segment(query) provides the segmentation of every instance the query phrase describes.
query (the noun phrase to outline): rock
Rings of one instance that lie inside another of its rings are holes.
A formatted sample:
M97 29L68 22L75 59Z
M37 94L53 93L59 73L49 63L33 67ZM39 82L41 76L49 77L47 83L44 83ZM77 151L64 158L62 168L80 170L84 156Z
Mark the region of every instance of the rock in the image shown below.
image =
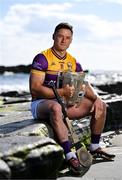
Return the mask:
M122 93L122 82L116 82L118 83L110 84L97 85L97 89L98 88L103 91L107 92L111 94L115 93L119 95L121 95Z
M0 95L6 97L4 96L14 97L18 97L19 95L18 91L9 91L7 92L2 92Z
M62 163L64 157L63 154L63 149L53 140L54 136L52 128L44 121L44 122L37 120L32 119L32 116L30 112L30 103L18 103L16 104L6 105L2 105L1 108L4 116L2 118L1 116L0 127L0 132L1 136L0 141L0 153L1 151L0 157L4 160L11 170L11 178L18 179L26 179L31 178L29 179L42 178L47 178L49 179L56 176ZM5 110L4 114L3 110Z
M41 122L33 120L30 112L30 103L21 103L11 104L14 100L12 99L14 95L22 100L20 95L13 91L13 95L10 92L11 98L7 99L6 105L1 105L0 138L0 157L5 164L6 164L9 169L11 173L11 178L18 179L46 179L50 179L55 178L59 170L63 160L63 149L53 140L54 136L52 128L44 122ZM122 104L121 95L118 100L116 97L116 93L112 94L105 93L111 90L107 90L108 86L106 89L101 89L99 92L108 106L107 109L107 116L104 131L105 132L112 130L114 131L118 131L118 129L122 128L122 113L121 115ZM75 130L78 135L80 140L88 147L90 140L90 128L89 130L90 117L85 117L84 119L78 120L73 121L73 125ZM110 135L106 135L102 137L103 142L107 145L111 145L110 136L114 136L111 133ZM4 172L5 178L9 178L10 175L6 176ZM5 167L2 171L5 172ZM8 97L4 94L6 99ZM2 177L2 174L0 174L0 177ZM25 94L24 98L27 96Z
M122 148L122 134L118 134L120 135L114 136L115 137L111 140L112 142L113 146L121 146Z
M49 138L41 138L38 136L13 136L12 138L10 137L5 137L0 139L0 147L1 157L9 167L11 170L11 178L17 179L24 178L38 178L50 178L56 176L61 165L63 160L63 150L53 139ZM5 165L2 172L6 172L6 168Z
M88 147L90 143L91 135L90 126L90 122L91 116L87 116L84 118L82 118L78 120L77 119L73 121L72 120L72 125L75 131L75 132L78 136L79 140L82 144L84 146Z
M54 133L53 130L50 125L49 126L46 122L37 120L29 119L31 120L26 120L24 123L22 122L19 123L18 121L17 125L15 121L15 125L13 122L13 126L16 126L16 131L11 133L10 131L9 136L17 136L15 135L19 136L17 135L22 136L39 136L41 138L49 137L53 139L55 139ZM8 135L0 134L1 137L7 136ZM3 132L2 129L0 132ZM4 129L4 125L2 128ZM23 127L22 129L20 128Z
M6 162L1 159L0 160L0 179L10 179L11 177L11 171L9 167Z
M50 178L54 177L56 173L54 172L58 172L59 168L61 167L62 161L64 159L61 159L62 155L62 151L61 153L59 146L55 146L55 145L50 144L46 146L44 146L41 148L33 150L31 150L27 157L25 161L27 166L27 169L28 177L33 178ZM59 154L60 151L60 156ZM34 172L33 170L34 168Z
M98 90L98 93L105 102L106 102L107 106L107 112L106 121L104 129L104 132L113 130L117 130L122 129L122 112L121 114L122 106L122 82L116 82L118 83L110 84L96 85L97 88L106 93L109 93L107 94L103 94L101 95Z
M5 160L11 170L11 178L15 178L17 179L20 178L18 179L25 177L26 177L26 165L23 160L24 159L12 156L5 156L4 158L4 162Z
M108 106L107 109L107 113L105 126L104 131L117 130L122 128L122 111L121 113L122 107L122 100L120 101L121 100L117 101L117 100L115 101L111 101L107 102Z

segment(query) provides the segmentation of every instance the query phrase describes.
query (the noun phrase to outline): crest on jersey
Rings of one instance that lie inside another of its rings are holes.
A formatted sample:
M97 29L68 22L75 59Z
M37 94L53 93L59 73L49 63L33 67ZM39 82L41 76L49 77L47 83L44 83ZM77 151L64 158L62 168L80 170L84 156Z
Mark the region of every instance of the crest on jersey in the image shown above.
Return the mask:
M68 62L67 64L68 70L72 70L72 66L71 62Z

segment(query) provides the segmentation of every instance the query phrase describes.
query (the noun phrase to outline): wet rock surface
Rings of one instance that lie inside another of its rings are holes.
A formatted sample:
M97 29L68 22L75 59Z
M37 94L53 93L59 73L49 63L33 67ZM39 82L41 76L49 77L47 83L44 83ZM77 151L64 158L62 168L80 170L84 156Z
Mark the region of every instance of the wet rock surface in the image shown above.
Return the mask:
M35 179L42 178L46 179L55 178L58 176L63 176L68 173L59 173L63 160L63 151L61 147L57 144L52 128L44 121L42 122L33 120L31 115L30 108L30 101L31 99L29 93L23 92L6 92L1 94L0 99L0 179ZM122 107L122 94L121 83L116 83L117 87L108 85L96 86L97 90L99 94L108 105L107 110L107 115L106 122L103 134L101 140L102 145L106 147L112 147L112 139L121 133L122 125L122 115L121 111ZM81 121L76 120L72 123L76 132L79 136L79 139L84 142L87 146L89 144L90 136L90 132L89 127L90 117L84 117L86 118L79 120ZM114 90L118 90L115 93Z
M49 138L42 138L35 136L26 137L22 136L16 136L12 137L5 137L1 139L0 140L0 150L2 153L1 157L2 163L4 166L0 171L3 174L7 174L5 178L23 178L21 179L28 178L47 178L56 177L56 174L59 169L61 165L63 152L61 148L56 143L56 142ZM5 167L4 163L5 164L7 165Z
M20 179L47 178L56 178L58 172L63 160L63 149L57 144L55 140L53 140L54 135L51 127L45 123L33 120L30 112L30 103L16 103L18 104L5 105L1 105L0 111L2 115L0 121L0 174L0 178L5 179Z

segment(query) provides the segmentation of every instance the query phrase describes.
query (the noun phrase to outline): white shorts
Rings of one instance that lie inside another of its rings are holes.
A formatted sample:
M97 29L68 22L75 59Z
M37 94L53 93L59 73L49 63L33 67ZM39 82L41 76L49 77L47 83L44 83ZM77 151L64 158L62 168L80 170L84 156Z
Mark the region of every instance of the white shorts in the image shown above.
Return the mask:
M41 99L33 101L31 103L31 112L34 119L37 119L37 108L38 104L42 103L47 99Z

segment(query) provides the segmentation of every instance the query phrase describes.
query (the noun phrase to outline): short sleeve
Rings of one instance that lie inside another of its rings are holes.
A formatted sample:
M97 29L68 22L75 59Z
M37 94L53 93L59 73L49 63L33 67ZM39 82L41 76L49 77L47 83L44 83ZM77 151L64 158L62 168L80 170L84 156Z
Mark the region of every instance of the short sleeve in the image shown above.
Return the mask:
M76 72L82 72L83 70L83 69L80 63L76 62Z
M33 70L42 71L46 71L48 67L48 62L46 58L43 54L38 54L38 56L37 54L33 60L31 68Z

